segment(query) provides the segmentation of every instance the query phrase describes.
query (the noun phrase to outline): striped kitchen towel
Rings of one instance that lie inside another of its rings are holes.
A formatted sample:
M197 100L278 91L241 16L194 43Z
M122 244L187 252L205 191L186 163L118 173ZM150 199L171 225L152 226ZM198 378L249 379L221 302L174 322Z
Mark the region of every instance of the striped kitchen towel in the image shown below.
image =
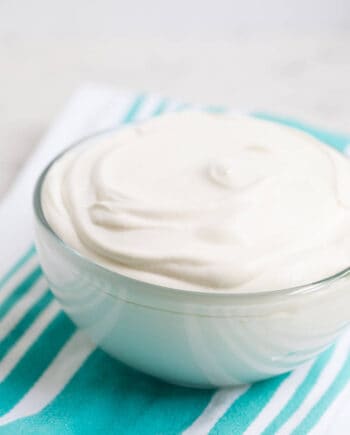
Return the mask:
M0 434L96 434L100 433L137 434L264 434L349 433L347 414L350 401L350 338L349 334L315 360L295 371L249 386L216 390L196 390L169 385L126 367L97 348L77 329L61 310L48 288L39 265L33 244L31 198L34 182L43 166L56 154L77 139L95 131L155 115L164 111L181 110L186 105L154 96L117 93L106 87L89 85L81 88L75 95L21 172L12 188L0 204ZM295 122L273 118L277 122L286 123L307 131L340 150L345 151L349 139L343 136L316 130Z

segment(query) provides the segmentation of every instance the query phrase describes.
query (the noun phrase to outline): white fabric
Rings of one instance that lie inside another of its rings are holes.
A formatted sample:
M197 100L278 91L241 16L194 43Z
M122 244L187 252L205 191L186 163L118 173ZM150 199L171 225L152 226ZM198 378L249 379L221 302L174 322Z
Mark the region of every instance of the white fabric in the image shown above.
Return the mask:
M18 260L19 254L26 251L33 239L32 220L32 195L36 179L42 170L53 157L73 142L90 133L114 126L125 108L133 95L128 93L119 93L110 88L91 84L81 87L69 101L66 108L34 152L5 197L0 203L0 277ZM82 363L95 348L80 332L75 332L34 386L11 411L0 418L0 425L39 411L55 397ZM303 405L281 429L279 433L283 434L290 433L317 401L321 390L327 389L347 356L349 347L349 335L338 344L336 351L329 364ZM0 363L0 380L5 378L43 329L49 324L59 311L57 303L53 300L45 309ZM224 389L217 392L207 407L186 431L188 434L207 433L230 406L236 400L246 391L244 387L240 389ZM260 433L276 415L282 403L286 402L306 376L310 364L293 374L286 380L267 406L248 429L248 433ZM347 402L350 397L350 385L347 386L314 428L312 433L322 433L327 428L325 433L340 434L347 433ZM24 298L0 321L0 337L10 332L30 307L29 299ZM3 288L0 297L0 302L14 286L13 280L19 280L35 267L36 259L31 259ZM46 289L41 279L34 289L34 302L40 297ZM146 114L150 109L146 107L141 110ZM50 382L53 373L55 373L55 382ZM79 349L72 356L71 349ZM152 104L152 98L146 104Z

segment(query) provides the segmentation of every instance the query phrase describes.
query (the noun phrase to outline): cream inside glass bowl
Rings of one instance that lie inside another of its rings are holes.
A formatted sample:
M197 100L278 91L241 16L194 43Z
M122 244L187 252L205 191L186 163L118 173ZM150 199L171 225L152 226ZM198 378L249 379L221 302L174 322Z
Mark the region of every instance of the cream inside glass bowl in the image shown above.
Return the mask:
M254 382L289 371L317 355L331 345L350 321L349 263L350 257L350 164L345 157L308 135L290 128L248 117L234 117L193 112L184 112L160 117L115 131L104 132L84 139L60 155L44 170L37 183L34 198L37 249L44 272L55 295L71 319L108 353L130 366L173 383L197 387L218 387Z

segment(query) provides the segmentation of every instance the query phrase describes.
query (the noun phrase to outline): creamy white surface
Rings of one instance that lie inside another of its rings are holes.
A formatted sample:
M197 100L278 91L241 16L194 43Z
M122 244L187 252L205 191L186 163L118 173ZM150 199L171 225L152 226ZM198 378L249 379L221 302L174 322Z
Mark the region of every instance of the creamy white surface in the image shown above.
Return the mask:
M47 220L57 234L68 244L105 267L138 279L166 286L194 290L233 291L242 292L271 290L308 283L335 273L350 265L350 162L342 155L305 134L290 128L248 117L232 117L191 112L160 116L146 123L124 128L118 132L97 138L67 153L52 166L43 185L42 198L43 209Z

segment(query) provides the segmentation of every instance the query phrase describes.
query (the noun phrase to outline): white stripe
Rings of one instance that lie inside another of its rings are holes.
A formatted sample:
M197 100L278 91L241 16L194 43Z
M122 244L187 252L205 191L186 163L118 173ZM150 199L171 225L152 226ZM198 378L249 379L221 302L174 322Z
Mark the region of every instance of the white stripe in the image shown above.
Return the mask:
M42 276L37 283L33 286L31 290L27 293L10 309L6 315L0 322L0 340L3 340L20 321L29 310L45 292L47 289L47 284L45 279Z
M59 312L60 308L57 302L53 301L48 306L38 317L6 355L0 362L0 383L4 380L30 347Z
M200 435L207 434L214 427L217 422L225 413L229 409L233 402L239 398L250 386L238 386L240 387L224 388L215 393L201 415L183 432L183 435Z
M30 274L38 265L38 260L35 254L8 280L0 290L0 304L14 291L17 286L19 286L26 276Z
M173 100L169 101L167 101L167 103L166 107L165 112L173 112L179 110L183 105L184 104L177 101Z
M154 112L158 107L159 105L163 100L161 97L153 94L149 94L151 95L146 95L146 97L139 108L133 120L143 120L149 118Z
M334 435L349 434L349 414L350 392L350 385L348 382L347 386L340 394L330 407L326 411L321 417L314 428L310 431L310 435L314 435L327 434L327 435L334 434Z
M318 380L303 402L303 404L278 431L278 434L290 434L301 422L307 415L312 408L331 385L348 356L348 340L342 340L337 346L330 360L320 376Z
M48 405L62 390L81 366L87 358L93 351L95 347L87 338L84 334L78 331L73 334L73 335L62 348L55 358L52 362L36 382L20 401L6 414L0 418L0 425L4 425L21 418L36 414Z
M130 105L134 101L135 97L130 98L130 95L124 95L122 96L118 95L114 95L109 92L108 95L99 102L99 107L93 103L96 109L95 113L93 113L91 118L89 121L89 131L93 133L107 129L116 128L125 116L125 112ZM88 133L86 131L81 134L82 137Z
M310 435L316 435L327 434L334 433L338 435L344 433L349 434L349 414L350 392L350 384L348 383L347 385L337 398L321 417L317 423L310 432ZM342 429L346 429L348 432L342 432ZM344 426L344 422L346 423Z
M350 383L349 381L343 390L325 412L321 417L314 428L310 432L310 434L317 435L321 433L330 434L337 434L349 433L348 425L349 415L350 391ZM344 424L346 424L346 432L343 431L344 427Z
M284 380L263 410L249 427L245 433L245 435L255 435L263 432L270 423L286 405L298 387L299 387L306 377L314 361L313 361L299 368L293 372Z
M348 156L350 156L350 144L347 144L345 147L343 152Z

